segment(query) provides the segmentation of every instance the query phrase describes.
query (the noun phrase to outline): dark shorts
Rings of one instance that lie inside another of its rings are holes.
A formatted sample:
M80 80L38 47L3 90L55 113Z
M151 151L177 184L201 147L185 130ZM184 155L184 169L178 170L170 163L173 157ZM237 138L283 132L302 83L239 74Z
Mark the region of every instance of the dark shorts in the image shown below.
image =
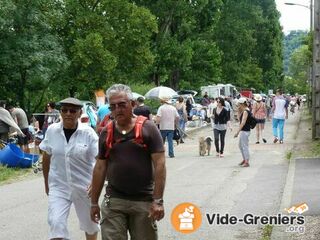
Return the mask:
M31 138L31 136L28 128L24 128L26 129L21 129L21 130L24 134L25 136L24 137L20 136L18 136L18 144L21 145L27 145L29 141Z
M265 119L256 119L258 125L259 124L265 124Z

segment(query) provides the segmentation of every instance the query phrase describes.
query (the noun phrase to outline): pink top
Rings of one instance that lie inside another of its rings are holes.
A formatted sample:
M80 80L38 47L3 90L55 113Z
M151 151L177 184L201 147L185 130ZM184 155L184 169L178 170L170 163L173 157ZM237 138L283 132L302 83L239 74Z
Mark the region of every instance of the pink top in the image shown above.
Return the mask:
M265 119L266 117L266 107L264 102L257 102L253 105L252 112L254 117L258 119Z

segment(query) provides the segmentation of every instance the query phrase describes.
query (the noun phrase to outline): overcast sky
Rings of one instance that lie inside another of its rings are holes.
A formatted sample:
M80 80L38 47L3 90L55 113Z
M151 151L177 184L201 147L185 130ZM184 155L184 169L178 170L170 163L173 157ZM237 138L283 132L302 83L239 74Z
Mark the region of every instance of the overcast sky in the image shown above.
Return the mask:
M309 7L311 1L307 0L275 0L277 5L278 10L281 14L280 22L283 28L283 32L287 33L292 30L309 30L310 28L310 11L307 7L297 6L285 5L286 1L288 3L295 3L305 5Z

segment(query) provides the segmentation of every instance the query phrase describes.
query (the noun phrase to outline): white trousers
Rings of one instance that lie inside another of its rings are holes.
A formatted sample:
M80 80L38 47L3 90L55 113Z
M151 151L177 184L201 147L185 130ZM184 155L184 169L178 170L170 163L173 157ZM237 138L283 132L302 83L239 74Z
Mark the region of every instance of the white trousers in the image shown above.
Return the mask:
M70 239L69 234L67 227L67 221L72 203L74 204L75 210L79 220L80 228L82 230L88 234L91 235L99 231L100 230L99 225L91 221L90 214L90 200L87 196L87 194L73 193L71 200L61 197L49 195L48 204L48 213L49 235L49 239L56 238Z

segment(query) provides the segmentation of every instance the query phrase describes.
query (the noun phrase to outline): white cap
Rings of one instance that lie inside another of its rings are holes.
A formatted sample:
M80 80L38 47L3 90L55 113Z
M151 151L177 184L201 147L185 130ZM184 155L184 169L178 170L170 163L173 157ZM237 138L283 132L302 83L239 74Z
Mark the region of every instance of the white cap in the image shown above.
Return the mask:
M242 97L238 99L238 103L241 104L247 103L247 99L244 97Z

